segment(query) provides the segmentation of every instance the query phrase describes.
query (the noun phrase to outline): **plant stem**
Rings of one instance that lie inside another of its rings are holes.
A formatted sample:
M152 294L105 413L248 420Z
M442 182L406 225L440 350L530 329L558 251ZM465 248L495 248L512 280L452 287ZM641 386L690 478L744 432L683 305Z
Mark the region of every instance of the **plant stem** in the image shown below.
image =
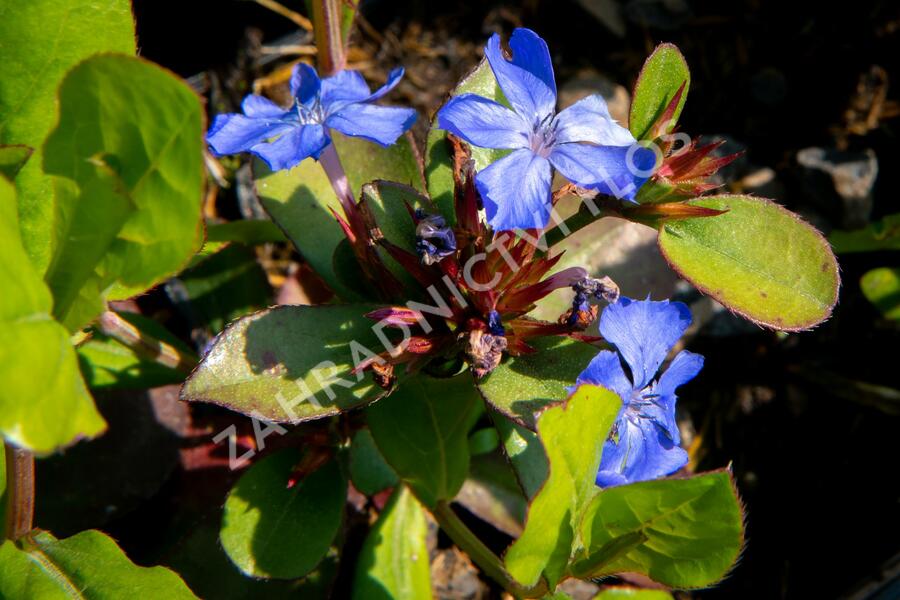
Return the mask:
M328 177L334 191L344 209L345 215L348 219L352 217L354 206L354 198L350 188L346 174L336 150L333 141L323 151L319 158L319 163Z
M544 234L547 246L551 247L560 242L568 236L586 226L606 216L619 216L619 212L616 208L616 203L601 196L591 198L585 198L576 213L565 220L563 224L547 229Z
M107 310L99 318L98 327L103 334L120 342L133 350L139 356L186 374L190 373L199 361L197 356L186 353L167 343L152 337L141 331L114 312Z
M34 482L34 456L30 451L6 445L5 449L6 473L6 511L4 529L4 536L9 539L16 540L31 531L33 522L35 489Z
M481 569L488 576L501 585L504 589L517 598L542 596L548 591L543 578L535 586L526 587L517 582L506 570L500 558L487 547L459 518L446 501L440 501L432 512L441 527L459 548L463 550Z
M341 28L341 0L312 0L313 24L315 40L318 51L318 65L320 75L324 77L332 75L345 67L346 59Z

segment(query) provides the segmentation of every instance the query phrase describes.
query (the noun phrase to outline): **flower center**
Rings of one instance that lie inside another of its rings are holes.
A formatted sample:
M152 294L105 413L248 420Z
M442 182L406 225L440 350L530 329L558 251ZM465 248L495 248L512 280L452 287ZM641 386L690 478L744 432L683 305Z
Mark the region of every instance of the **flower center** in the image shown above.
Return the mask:
M547 158L556 142L557 132L556 133L558 123L553 114L549 114L542 120L535 119L530 137L530 147L534 153L544 158Z
M634 390L632 397L626 408L626 415L629 420L636 424L639 419L649 419L655 421L657 416L647 410L658 406L656 400L660 395L653 392L649 386L641 390Z
M296 100L296 110L300 123L304 125L311 124L322 124L325 119L325 112L321 102L320 98L317 94L310 105L305 105Z

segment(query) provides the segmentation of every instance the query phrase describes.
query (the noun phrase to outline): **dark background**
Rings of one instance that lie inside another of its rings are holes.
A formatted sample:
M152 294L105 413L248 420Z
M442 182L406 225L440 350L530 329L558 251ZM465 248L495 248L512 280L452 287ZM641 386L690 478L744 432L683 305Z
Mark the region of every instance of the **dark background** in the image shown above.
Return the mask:
M719 134L747 153L725 176L728 184L761 167L773 168L776 179L765 193L801 213L826 232L847 220L826 182L812 181L795 160L798 149L814 146L851 153L874 150L880 167L870 219L900 211L897 133L900 119L885 119L863 134L849 132L848 115L861 78L877 66L887 74L889 101L900 98L900 11L896 2L798 3L784 1L616 1L622 36L616 34L575 0L533 0L526 2L375 2L364 2L363 13L375 32L356 31L353 44L368 53L378 69L403 63L420 84L405 82L398 92L429 116L459 76L473 66L489 33L525 26L535 29L550 44L560 84L587 68L630 89L645 57L659 41L676 43L692 68L690 95L679 126L691 134ZM859 382L900 388L900 329L883 319L859 292L859 276L873 267L898 265L897 253L873 253L839 256L844 284L834 318L814 331L787 338L742 325L726 315L707 325L690 345L708 358L703 375L683 390L682 408L704 435L702 468L716 468L731 461L748 511L747 547L735 571L715 589L694 593L701 598L824 598L849 596L874 582L897 576L900 533L897 436L899 405L897 398L860 391ZM202 1L135 0L140 53L186 77L207 71L233 74L235 64L245 64L259 42L269 44L297 29L291 22L251 2L232 0ZM126 546L140 546L133 520L111 525ZM440 48L443 54L430 58L409 49ZM267 68L256 63L247 70L261 75Z

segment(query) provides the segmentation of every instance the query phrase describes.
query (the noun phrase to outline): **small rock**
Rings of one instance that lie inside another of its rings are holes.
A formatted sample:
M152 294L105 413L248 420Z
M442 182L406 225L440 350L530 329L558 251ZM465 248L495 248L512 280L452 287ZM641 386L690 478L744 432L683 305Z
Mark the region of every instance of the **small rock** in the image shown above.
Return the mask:
M812 147L798 151L797 162L806 169L804 184L810 197L815 200L815 204L827 212L837 212L838 220L844 228L851 229L865 226L868 222L873 202L872 192L878 173L878 162L874 151L870 149L860 152L848 152L832 149Z

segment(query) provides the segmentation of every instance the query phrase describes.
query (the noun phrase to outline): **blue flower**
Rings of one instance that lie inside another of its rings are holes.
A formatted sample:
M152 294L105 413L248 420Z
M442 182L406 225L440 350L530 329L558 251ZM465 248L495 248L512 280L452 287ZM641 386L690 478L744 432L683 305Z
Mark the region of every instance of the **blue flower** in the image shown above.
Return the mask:
M654 167L655 155L651 150L638 146L629 152L635 140L627 129L619 125L611 118L606 103L601 96L592 94L556 115L557 92L552 64L546 43L532 30L521 28L514 30L509 42L513 60L507 60L502 53L499 35L492 35L484 51L498 83L512 109L479 95L462 94L451 99L438 113L439 126L475 146L513 151L476 174L476 184L482 197L490 225L496 230L543 228L548 222L551 209L551 165L577 185L621 198L631 199Z
M289 169L308 157L318 158L331 142L330 128L351 136L361 137L385 146L393 144L416 120L414 109L378 106L373 103L394 88L403 76L403 68L397 68L390 73L386 84L372 94L362 75L355 71L345 70L320 80L315 70L307 64L297 64L290 80L290 89L295 102L287 111L264 97L249 94L242 102L243 114L223 114L216 117L207 135L207 141L212 151L219 156L248 151L262 158L272 170Z
M691 323L691 315L687 306L679 302L635 301L624 297L603 311L600 322L600 333L619 352L601 351L590 363L577 379L577 384L587 383L600 385L619 394L623 403L609 439L605 442L596 484L605 487L658 478L676 472L688 462L687 454L680 446L680 437L675 418L676 389L696 376L703 366L703 356L687 351L680 351L658 380L654 379L665 357ZM630 369L630 376L623 368L620 356Z

